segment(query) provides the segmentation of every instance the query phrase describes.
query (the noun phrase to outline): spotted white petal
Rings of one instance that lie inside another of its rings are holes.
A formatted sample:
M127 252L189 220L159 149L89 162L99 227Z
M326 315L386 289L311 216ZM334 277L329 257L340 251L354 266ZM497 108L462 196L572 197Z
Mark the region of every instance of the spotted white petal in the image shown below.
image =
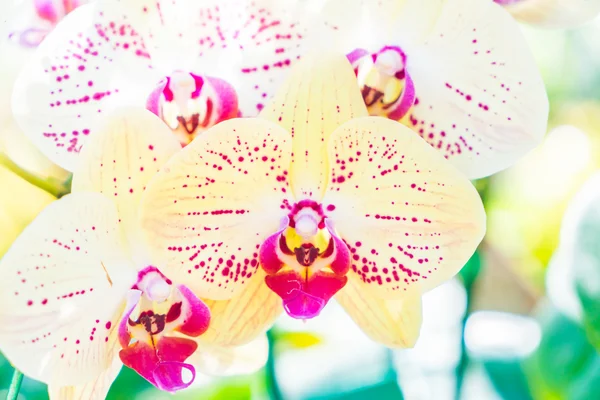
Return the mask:
M483 177L507 168L539 143L546 131L548 112L548 102L543 83L532 56L516 22L497 5L492 2L475 0L450 0L445 3L433 30L422 45L406 46L407 60L407 72L414 82L416 93L415 103L404 122L440 152L471 179Z
M49 159L67 170L73 170L77 156L86 139L96 128L97 124L104 116L106 111L123 104L136 104L143 106L150 91L157 83L143 39L130 24L127 18L128 8L124 6L119 8L111 7L111 2L98 2L93 4L81 6L66 17L44 40L17 79L13 93L12 105L16 120L24 131Z
M0 272L3 277L0 283L0 302L3 306L0 312L0 349L14 366L34 379L60 386L82 384L94 378L111 365L110 349L115 339L115 328L122 312L125 291L135 282L135 272L125 259L119 234L117 212L111 201L96 193L78 193L66 196L50 205L29 225L0 262Z

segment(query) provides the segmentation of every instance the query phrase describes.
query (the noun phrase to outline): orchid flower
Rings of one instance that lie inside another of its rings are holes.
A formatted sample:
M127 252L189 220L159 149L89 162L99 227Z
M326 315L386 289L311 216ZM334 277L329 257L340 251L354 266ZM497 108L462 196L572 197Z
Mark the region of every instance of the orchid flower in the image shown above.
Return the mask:
M15 86L13 108L17 121L32 140L50 159L68 170L73 170L80 149L107 111L126 105L144 106L161 118L184 145L209 127L221 121L241 115L248 116L256 115L281 81L286 71L299 55L302 30L292 17L293 9L280 2L265 0L184 0L134 1L100 0L92 4L81 6L62 21L40 46L33 61L23 70Z
M11 95L14 83L22 67L32 55L45 36L55 27L58 22L74 9L85 2L84 0L25 0L18 2L9 0L7 4L3 4L2 28L0 32L0 53L2 57L0 68L0 151L4 153L18 166L24 170L46 180L53 178L62 182L68 178L67 172L50 162L24 134L18 127L11 112Z
M493 0L497 3L505 7L518 21L546 28L572 28L583 24L597 17L600 12L600 1L596 0Z
M108 119L106 126L96 132L79 158L80 164L73 178L73 193L49 205L23 232L0 262L0 268L3 278L0 284L0 349L15 367L34 379L47 383L52 399L103 399L123 364L133 369L159 389L172 392L189 386L194 379L196 368L214 374L254 370L266 362L265 338L259 338L259 343L236 349L214 346L201 340L210 323L210 310L188 286L188 282L170 275L150 256L151 252L143 241L137 211L145 186L167 159L180 150L180 144L161 120L145 109L124 109Z
M333 296L363 330L376 341L395 347L412 346L418 335L421 316L421 294L457 274L483 237L485 216L481 201L472 184L438 153L403 125L385 118L369 117L351 65L343 55L324 55L302 59L259 118L236 119L219 123L174 156L151 182L142 201L141 219L148 242L170 277L189 282L190 288L202 297L219 301L246 299L229 313L234 317L256 307L250 293L266 286L279 297L263 304L280 303L290 317L301 319L315 318ZM238 322L232 321L229 329L240 329Z
M376 2L357 0L331 0L324 3L321 13L326 23L326 34L332 36L331 42L336 50L346 52L355 69L362 94L370 114L398 120L415 131L471 179L485 177L508 167L539 143L547 130L548 102L542 80L518 25L499 5L487 0L385 0Z

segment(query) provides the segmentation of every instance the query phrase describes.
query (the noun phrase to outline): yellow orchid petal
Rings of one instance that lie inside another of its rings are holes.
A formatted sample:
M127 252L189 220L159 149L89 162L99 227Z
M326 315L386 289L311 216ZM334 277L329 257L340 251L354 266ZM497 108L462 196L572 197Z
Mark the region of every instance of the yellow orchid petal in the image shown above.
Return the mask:
M227 300L241 291L258 269L258 249L263 240L278 229L282 218L287 215L288 193L286 176L290 165L291 141L290 135L277 125L262 119L240 119L223 122L210 129L173 157L149 185L142 201L141 216L144 231L163 273L175 281L185 282L200 297L216 300Z
M393 348L409 348L414 346L419 336L422 321L421 298L420 291L414 289L403 293L402 298L391 300L384 300L372 295L367 285L361 280L360 276L350 271L347 285L334 296L337 301L364 332L373 340Z
M106 124L98 131L89 137L80 154L79 165L74 174L72 188L72 192L93 191L102 193L113 200L117 206L121 224L127 235L131 246L139 246L139 234L138 211L141 197L148 183L171 156L182 148L169 129L157 116L142 108L125 108L109 115ZM144 249L133 249L135 257L144 257ZM141 261L140 265L144 266L148 264Z
M506 3L505 7L518 21L549 28L572 28L594 19L600 12L600 1L596 0L524 0L515 2L496 1L501 4Z
M203 300L211 310L211 321L208 329L199 339L204 342L221 346L237 346L246 344L269 328L283 311L282 303L280 297L265 284L265 273L259 269L254 277L248 282L247 286L241 293L230 300L223 301Z
M2 234L0 240L0 258L6 252L20 233L35 217L42 210L55 199L52 195L37 187L32 185L0 164L0 185L3 189L0 195L0 226L2 226Z
M350 121L334 132L329 143L329 153L331 168L331 183L322 205L351 253L351 271L361 276L371 292L381 298L395 299L402 298L407 290L414 286L426 291L449 279L459 271L476 249L485 232L485 214L481 200L473 185L455 168L416 134L401 124L381 117L365 117Z
M115 341L109 357L113 360L111 365L94 379L84 384L73 386L57 386L50 384L48 389L50 400L102 400L106 399L107 394L112 384L121 370L123 364L117 355L120 348L117 341Z
M268 342L265 334L249 343L242 346L230 347L208 346L199 343L199 349L186 360L195 366L202 373L213 376L230 376L254 373L265 365L268 357Z
M331 133L340 125L349 119L369 115L359 90L353 69L345 56L337 54L322 54L304 59L292 69L291 75L265 109L261 112L260 117L275 122L290 132L293 138L293 151L290 178L293 193L296 199L308 198L318 201L322 198L327 185L328 169L326 151L326 144Z

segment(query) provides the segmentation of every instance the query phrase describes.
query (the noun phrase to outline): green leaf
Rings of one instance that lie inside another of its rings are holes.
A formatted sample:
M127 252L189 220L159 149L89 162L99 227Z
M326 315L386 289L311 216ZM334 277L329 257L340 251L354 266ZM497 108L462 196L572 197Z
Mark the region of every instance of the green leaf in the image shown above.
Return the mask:
M403 400L404 398L400 389L396 381L387 381L382 383L348 392L335 395L330 394L321 396L315 396L308 398L311 400L360 400L366 399L389 400Z
M590 393L600 393L600 357L589 341L583 328L574 321L570 319L552 307L547 307L540 318L542 330L542 338L538 348L525 364L529 385L536 400L586 400L597 397L587 395Z
M563 226L561 251L567 255L564 262L568 263L567 267L572 268L576 291L582 308L584 319L584 325L591 341L596 347L600 348L600 218L600 174L595 174L582 188L572 201L564 217Z
M479 247L465 265L459 272L459 276L465 286L466 290L469 290L475 282L481 271L482 266L481 253Z
M512 400L531 400L532 398L523 368L519 359L505 360L483 360L483 366L497 392L503 399Z

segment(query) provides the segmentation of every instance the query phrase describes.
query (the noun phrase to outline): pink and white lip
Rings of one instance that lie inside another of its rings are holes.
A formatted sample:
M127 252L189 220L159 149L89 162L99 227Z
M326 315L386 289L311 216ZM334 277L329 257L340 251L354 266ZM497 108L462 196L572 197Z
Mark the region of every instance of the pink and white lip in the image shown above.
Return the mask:
M348 283L346 275L350 268L350 254L347 246L336 234L332 223L323 211L322 205L311 200L303 200L293 205L288 216L283 219L280 229L264 241L259 250L259 263L267 274L265 282L269 288L281 297L284 309L289 316L298 319L310 319L318 316L331 298ZM306 239L306 243L300 247L289 249L284 232L289 229L294 229L295 233ZM309 243L311 238L315 237L321 230L326 230L330 237L327 248L320 249Z
M210 318L210 312L207 306L185 285L175 285L155 267L149 266L139 272L137 280L128 295L126 311L118 327L119 342L122 348L119 355L123 364L133 369L159 389L170 392L174 392L188 387L193 383L196 373L194 365L184 362L197 350L198 345L192 338L198 337L208 329ZM135 310L137 317L132 316Z
M180 71L176 71L163 79L150 94L146 102L146 108L162 119L173 131L184 146L208 128L222 121L239 116L238 97L233 87L222 79L197 75L193 73L187 73Z
M347 54L347 58L351 63L359 80L359 84L367 107L372 107L378 102L382 103L381 108L384 115L391 119L399 120L405 116L416 101L416 95L414 83L410 76L406 67L407 63L407 57L400 47L388 45L373 53L361 48L356 49ZM390 80L396 80L403 83L403 89L396 99L388 103L383 103L383 98L385 87ZM365 75L369 73L371 69L377 69L382 78L380 80L381 87L371 88L364 84Z

